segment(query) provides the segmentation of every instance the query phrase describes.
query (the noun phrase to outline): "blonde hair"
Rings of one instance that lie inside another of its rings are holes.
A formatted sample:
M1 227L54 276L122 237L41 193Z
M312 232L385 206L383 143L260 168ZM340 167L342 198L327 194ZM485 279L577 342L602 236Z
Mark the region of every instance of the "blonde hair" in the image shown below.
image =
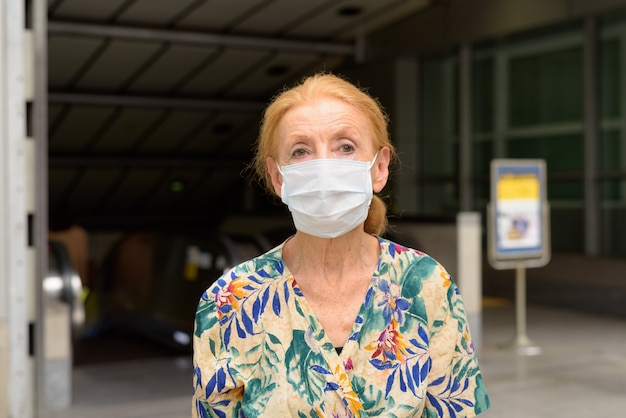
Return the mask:
M374 140L374 148L378 150L384 147L389 147L392 162L396 156L395 149L391 143L388 132L388 117L378 101L360 88L340 77L329 73L318 73L304 79L294 87L283 91L274 97L266 109L261 124L255 156L252 165L261 183L270 193L275 194L266 161L269 156L277 160L278 148L278 139L277 130L280 121L287 111L299 105L324 97L329 97L338 99L362 112L369 121ZM386 205L379 196L374 195L367 218L365 222L365 231L369 233L379 235L383 233L387 225L386 210Z

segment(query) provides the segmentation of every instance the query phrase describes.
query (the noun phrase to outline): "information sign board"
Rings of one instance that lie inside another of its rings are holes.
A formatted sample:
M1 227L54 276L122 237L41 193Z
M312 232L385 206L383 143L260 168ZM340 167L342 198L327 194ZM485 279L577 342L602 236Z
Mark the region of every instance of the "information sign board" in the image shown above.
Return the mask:
M538 159L494 159L491 164L491 201L489 211L490 243L489 247L490 259L496 268L512 268L520 262L524 262L529 266L535 267L546 263L550 255L548 206L546 195L545 161Z

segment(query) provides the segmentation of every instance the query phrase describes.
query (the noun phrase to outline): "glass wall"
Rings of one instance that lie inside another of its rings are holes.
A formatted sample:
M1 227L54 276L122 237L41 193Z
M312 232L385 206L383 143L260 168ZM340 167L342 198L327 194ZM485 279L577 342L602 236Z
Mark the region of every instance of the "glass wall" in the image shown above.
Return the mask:
M602 41L600 49L600 82L601 96L600 107L602 127L599 146L600 158L599 166L600 172L600 197L602 204L601 235L604 254L626 256L626 204L626 49L626 19L605 24L602 31Z
M577 28L484 46L475 46L473 53L473 165L474 209L484 213L489 199L489 166L492 158L540 158L546 160L548 175L548 198L551 205L552 240L553 252L582 252L584 248L584 89L583 34L581 25ZM626 255L626 212L626 36L626 20L602 24L598 42L599 59L598 68L600 131L598 147L599 156L597 177L599 190L601 251L603 255ZM421 216L452 216L458 209L458 64L456 51L439 56L423 58L421 68L420 162Z
M420 215L431 217L454 217L458 209L458 205L457 156L456 158L458 124L457 95L457 77L455 77L455 64L447 54L423 62L421 69L422 78L420 82L422 94L419 107L421 116L420 125L421 148L418 154L422 157L419 163L419 177L418 186L421 190L419 194L422 198L418 205L420 209Z

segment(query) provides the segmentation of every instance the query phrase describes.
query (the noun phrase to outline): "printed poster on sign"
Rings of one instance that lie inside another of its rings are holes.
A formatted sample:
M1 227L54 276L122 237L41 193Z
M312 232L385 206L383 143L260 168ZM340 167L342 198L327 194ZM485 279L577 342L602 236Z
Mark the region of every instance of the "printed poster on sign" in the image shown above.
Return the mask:
M544 243L543 225L544 181L544 160L497 160L492 168L493 182L493 198L495 213L495 233L497 258L530 258L542 256Z

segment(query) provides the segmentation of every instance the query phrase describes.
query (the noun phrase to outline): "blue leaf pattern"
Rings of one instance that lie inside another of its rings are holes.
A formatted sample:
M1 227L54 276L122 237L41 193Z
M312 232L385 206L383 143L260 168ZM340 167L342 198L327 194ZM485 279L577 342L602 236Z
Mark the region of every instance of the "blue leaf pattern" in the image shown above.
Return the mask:
M254 334L252 321L249 317L245 310L241 310L241 322L243 323L245 330L247 334ZM245 334L244 336L241 338L245 338Z
M275 293L274 296L273 300L272 305L273 310L276 316L280 316L281 310L281 305L278 293Z
M311 370L313 370L317 372L317 373L330 375L331 373L330 371L323 367L319 365L313 365L312 367L311 365Z

